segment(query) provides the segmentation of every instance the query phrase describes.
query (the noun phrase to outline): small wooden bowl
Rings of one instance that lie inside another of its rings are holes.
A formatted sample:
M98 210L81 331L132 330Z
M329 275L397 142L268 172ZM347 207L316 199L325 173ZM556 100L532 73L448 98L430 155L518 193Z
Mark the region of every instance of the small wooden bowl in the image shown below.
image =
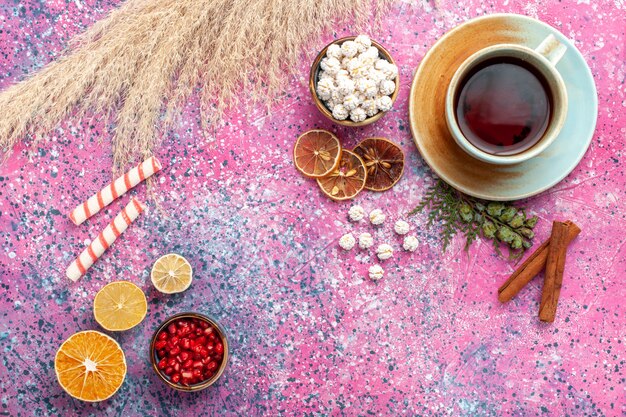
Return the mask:
M320 62L326 55L328 47L333 44L343 44L343 42L356 39L356 36L349 36L333 41L320 51L313 63L311 67L309 83L310 91L314 102L319 111L332 121L343 126L358 127L368 125L380 119L386 112L381 111L374 115L360 122L355 122L348 119L344 120L338 120L332 117L332 113L319 98L317 95L316 90L320 68ZM380 44L372 39L372 46L376 47L383 59L397 66L390 53ZM392 104L394 104L399 93L400 81L399 73L395 80L396 87L391 96Z
M160 325L154 333L150 345L150 358L153 369L162 381L170 387L179 391L190 392L200 391L210 386L220 378L226 368L229 357L229 347L227 338L224 329L214 320L202 314L191 312L185 312L171 316ZM166 329L169 324L181 318L195 318L207 322L216 329L219 337L224 347L223 358L219 368L215 374L210 379L194 385L186 386L171 382L162 372L158 367L157 353L154 345L160 332Z

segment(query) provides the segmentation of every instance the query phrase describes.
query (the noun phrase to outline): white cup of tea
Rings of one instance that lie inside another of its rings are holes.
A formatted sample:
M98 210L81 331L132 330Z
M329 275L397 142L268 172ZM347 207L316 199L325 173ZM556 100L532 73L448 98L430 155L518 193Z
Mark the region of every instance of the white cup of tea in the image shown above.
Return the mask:
M556 139L565 121L568 104L566 87L560 74L555 67L568 48L550 34L536 49L514 44L498 44L480 50L465 60L456 71L447 89L445 113L449 130L458 145L471 156L488 163L503 165L519 163L539 155Z

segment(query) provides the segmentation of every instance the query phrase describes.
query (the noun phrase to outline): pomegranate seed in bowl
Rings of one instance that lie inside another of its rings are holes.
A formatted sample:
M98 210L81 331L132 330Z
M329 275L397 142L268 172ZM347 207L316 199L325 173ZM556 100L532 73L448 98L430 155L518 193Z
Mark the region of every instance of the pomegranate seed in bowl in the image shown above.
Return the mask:
M153 336L150 351L153 368L157 374L166 384L175 389L183 391L199 391L213 384L222 374L227 364L228 358L228 341L222 328L214 321L208 317L197 313L181 313L167 319L157 330Z

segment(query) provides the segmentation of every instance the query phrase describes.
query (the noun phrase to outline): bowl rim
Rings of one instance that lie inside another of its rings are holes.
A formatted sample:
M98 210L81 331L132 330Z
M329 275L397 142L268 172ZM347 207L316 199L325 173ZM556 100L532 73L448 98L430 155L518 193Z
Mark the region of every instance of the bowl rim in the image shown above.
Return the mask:
M349 120L338 120L334 118L329 110L317 95L316 89L320 64L326 54L328 47L334 44L341 44L346 41L351 40L355 40L357 36L347 36L335 40L326 45L317 55L311 66L309 78L309 89L315 104L319 111L330 120L340 125L352 127L358 127L368 125L375 122L385 115L389 111L381 111L374 115L360 122L356 122ZM387 49L374 39L371 38L372 46L375 46L387 61L397 66L397 64ZM399 72L395 79L396 88L391 96L392 106L394 105L399 93L400 85L400 75Z
M220 324L210 317L204 314L196 312L182 312L173 315L164 320L154 332L152 336L149 350L150 359L153 369L159 378L167 385L176 390L186 392L196 392L207 388L215 383L223 374L229 360L229 345L225 330ZM157 365L155 344L158 334L166 328L172 322L182 318L197 318L205 321L215 327L218 333L224 347L223 359L218 370L210 379L194 385L185 386L171 382L160 370Z

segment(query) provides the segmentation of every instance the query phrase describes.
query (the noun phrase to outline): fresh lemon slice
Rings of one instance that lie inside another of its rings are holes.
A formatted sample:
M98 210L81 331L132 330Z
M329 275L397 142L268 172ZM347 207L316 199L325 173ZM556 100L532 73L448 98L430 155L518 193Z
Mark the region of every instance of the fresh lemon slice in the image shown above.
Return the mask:
M153 266L151 273L151 279L153 284L158 291L168 294L177 293L184 291L191 285L192 279L192 268L188 261L183 257L177 254L167 254L158 259Z
M83 331L70 336L61 346L55 355L55 370L58 381L62 388L71 396L82 401L95 402L108 399L120 388L124 380L127 369L124 353L118 343L110 337L97 331Z
M102 288L97 294L94 300L94 315L97 322L105 329L111 331L121 331L130 329L140 323L145 317L147 310L147 303L146 298L142 290L134 284L126 281L120 281L111 283Z

